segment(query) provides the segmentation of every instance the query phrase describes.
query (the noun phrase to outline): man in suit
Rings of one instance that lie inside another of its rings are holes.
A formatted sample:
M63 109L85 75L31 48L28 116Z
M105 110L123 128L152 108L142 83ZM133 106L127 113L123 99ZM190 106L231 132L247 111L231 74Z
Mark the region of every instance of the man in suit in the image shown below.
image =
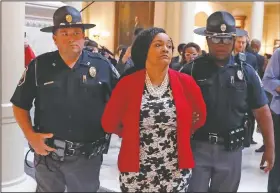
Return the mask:
M234 56L238 54L240 52L244 52L246 55L246 63L250 64L257 72L257 68L258 64L257 61L257 57L253 54L245 51L245 49L247 45L247 40L246 42L247 37L245 36L239 36L235 38L237 39L236 40L234 44L234 49L232 53ZM252 112L251 111L247 113L249 114L251 125L250 132L251 130L251 144L258 144L253 140L253 136L255 125L255 118Z
M256 39L252 39L250 47L251 47L251 53L255 55L257 58L258 64L257 71L261 79L262 77L263 79L264 72L263 68L264 64L264 56L260 55L259 53L261 46L261 41Z
M246 51L245 49L247 45L246 36L239 36L237 37L236 38L236 39L234 47L233 54L234 56L238 54L240 52L244 52L246 56L246 63L250 64L256 71L258 66L257 57L253 54L251 53Z

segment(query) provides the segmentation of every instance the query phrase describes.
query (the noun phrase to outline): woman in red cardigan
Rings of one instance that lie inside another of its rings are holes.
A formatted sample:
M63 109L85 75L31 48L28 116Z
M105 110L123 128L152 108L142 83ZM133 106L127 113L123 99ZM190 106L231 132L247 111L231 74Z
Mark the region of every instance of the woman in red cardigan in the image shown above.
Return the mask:
M206 118L206 108L199 88L191 77L169 69L173 51L173 45L172 41L162 28L151 28L140 33L135 40L132 46L131 54L134 65L134 69L130 70L130 74L122 78L116 86L106 107L102 119L102 124L105 131L109 133L114 133L122 137L122 143L119 154L118 165L120 172L120 178L121 190L124 192L135 192L139 191L146 192L186 191L188 186L188 180L191 173L190 169L194 167L194 162L190 145L190 138L195 129L203 126ZM196 113L196 117L193 121L193 113Z

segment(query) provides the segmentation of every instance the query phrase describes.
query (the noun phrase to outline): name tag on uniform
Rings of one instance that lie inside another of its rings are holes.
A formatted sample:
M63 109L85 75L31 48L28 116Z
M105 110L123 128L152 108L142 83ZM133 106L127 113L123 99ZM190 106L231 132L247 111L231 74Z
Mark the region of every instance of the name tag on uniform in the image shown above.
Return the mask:
M197 80L197 84L201 86L210 85L214 84L213 83L213 81L210 77L210 79L201 79Z
M44 85L47 85L55 83L53 82L55 81L52 81L44 83Z

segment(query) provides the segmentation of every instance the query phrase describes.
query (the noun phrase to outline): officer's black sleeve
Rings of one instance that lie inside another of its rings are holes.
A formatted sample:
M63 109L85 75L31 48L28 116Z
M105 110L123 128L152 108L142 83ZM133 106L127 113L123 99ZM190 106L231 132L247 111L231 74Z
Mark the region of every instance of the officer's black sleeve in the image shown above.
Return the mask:
M184 65L181 71L179 72L184 73L190 75L192 74L192 70L194 63L189 63L191 64L184 64ZM180 70L180 69L181 68L177 69Z
M262 107L267 104L268 104L268 100L263 88L263 86L260 78L256 71L254 70L252 66L248 65L246 65L245 70L247 71L248 81L247 80L248 88L248 100L249 108L252 109L257 109Z
M35 60L33 60L26 68L22 76L10 101L16 106L26 110L28 111L31 109L33 101L36 95L36 90L35 71Z
M121 59L117 62L116 66L116 70L117 69L120 75L122 75L124 72L125 65L122 61Z

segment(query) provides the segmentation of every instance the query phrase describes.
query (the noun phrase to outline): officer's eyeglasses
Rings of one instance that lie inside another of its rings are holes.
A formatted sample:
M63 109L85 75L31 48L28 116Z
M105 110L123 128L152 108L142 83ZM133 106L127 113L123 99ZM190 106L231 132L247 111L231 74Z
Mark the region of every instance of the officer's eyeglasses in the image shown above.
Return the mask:
M208 36L207 38L211 40L213 42L211 43L218 44L220 43L225 44L231 44L233 41L233 37L214 37Z

